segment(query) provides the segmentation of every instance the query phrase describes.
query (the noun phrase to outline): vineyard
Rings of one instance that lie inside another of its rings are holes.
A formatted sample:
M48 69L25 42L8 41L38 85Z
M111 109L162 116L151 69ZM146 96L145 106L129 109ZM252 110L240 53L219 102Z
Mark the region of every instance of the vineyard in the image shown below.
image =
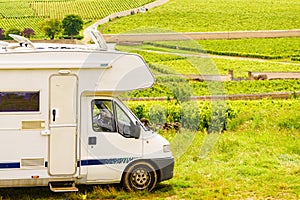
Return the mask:
M217 82L191 82L185 87L189 87L192 91L191 96L208 96L213 94L216 90L212 91L212 87L222 85L222 89L218 91L221 94L233 95L246 94L260 94L264 93L287 92L296 92L300 91L300 80L273 80L271 81L243 81L239 82L233 81L225 82L221 83ZM140 97L174 97L172 85L170 81L170 78L166 79L157 79L157 83L151 88L146 90L140 91L131 92L129 96L133 98ZM178 87L181 87L183 84L176 82L172 83Z
M258 112L260 110L264 110L265 114L271 115L272 112L267 113L268 107L271 106L270 110L277 110L277 112L284 112L285 108L287 111L286 115L280 116L276 119L272 119L276 123L278 128L294 128L300 131L300 121L295 120L300 118L299 112L292 112L300 109L299 99L277 100L263 99L265 100L247 101L229 101L224 104L222 104L223 108L219 109L217 108L213 109L212 106L213 103L208 101L195 101L188 103L178 104L174 101L164 101L159 103L159 106L163 109L162 115L164 115L163 120L157 123L163 124L165 122L182 122L183 108L194 107L193 114L198 113L199 115L197 121L198 125L197 129L202 131L207 128L211 122L212 112L225 112L222 114L226 114L226 130L234 130L240 128L239 126L245 121L250 120L252 116L247 114L247 109L249 113ZM145 118L152 119L156 111L152 109L157 106L157 101L128 101L127 103L130 108L134 111L139 118ZM241 119L245 117L250 119ZM186 118L190 118L190 116L186 116ZM269 115L268 118L272 118Z
M152 192L128 193L117 185L107 186L79 186L79 193L55 194L49 192L48 188L0 189L0 199L153 199L300 199L299 177L300 155L300 111L300 80L266 80L252 81L248 80L220 82L214 81L198 81L190 80L184 75L193 74L214 74L227 75L229 70L233 70L235 78L246 79L249 71L262 72L300 72L300 38L276 38L270 39L208 40L195 41L159 42L145 43L137 46L117 45L118 50L140 54L148 64L155 77L155 85L149 89L127 93L120 97L140 119L150 120L150 126L169 140L176 160L174 178L162 183ZM166 4L142 14L113 20L100 28L103 32L110 33L128 32L141 27L156 27L152 30L170 29L177 31L209 31L287 29L299 28L300 20L298 13L300 9L300 2L293 0L280 1L258 0L249 1L243 0L214 0L206 1L184 0L173 0ZM10 1L0 0L0 26L6 30L12 27L16 28L31 27L36 30L37 35L43 35L39 30L41 22L49 18L62 18L69 13L81 15L86 23L103 17L111 13L143 5L153 1L147 0L124 1L118 0L38 0ZM260 100L189 101L191 96L234 95L250 94L255 95L279 92L292 94L286 99L274 99L270 97ZM150 100L146 97L155 97L159 100ZM143 101L139 97L148 100Z
M113 0L115 1L107 0L35 0L14 0L8 1L0 0L0 27L5 30L9 30L11 28L17 28L22 30L25 28L33 28L36 32L36 37L42 37L41 26L42 22L46 19L52 18L59 19L63 19L66 15L71 14L75 14L79 15L83 18L85 22L89 22L95 20L103 18L108 15L113 13L122 11L141 6L153 1L155 0Z
M284 38L282 39L259 39L262 45L261 49L267 48L274 49L268 53L272 56L278 54L284 54L283 60L253 59L229 58L225 56L221 57L210 57L202 51L201 46L194 41L145 43L144 45L126 46L118 45L117 48L121 50L137 53L144 57L151 70L155 75L156 83L152 88L141 91L135 91L128 94L127 98L137 98L148 99L144 97L164 97L159 100L167 100L168 104L174 106L171 108L165 108L166 120L173 123L181 116L182 108L178 102L184 96L236 95L240 96L249 94L256 95L271 93L292 93L284 98L298 98L297 94L300 90L300 79L284 80L260 81L249 80L220 82L208 81L198 81L190 80L183 75L194 74L227 74L229 69L233 69L236 76L244 78L248 75L248 72L253 70L260 71L271 71L275 72L292 71L300 71L300 65L296 62L285 59L295 55L297 51L297 38ZM146 102L137 103L133 101L132 108L136 114L147 118L151 117L140 113L151 113ZM247 40L248 46L245 41L241 47L237 48L237 52L253 52L258 45L256 40ZM209 106L205 106L207 109L195 109L203 113L199 117L201 123L206 123L210 121L211 114L207 114L205 110L210 111ZM214 45L207 45L213 48L229 48L230 44L222 46L222 43L228 43L236 41L222 41L217 40L213 41L202 41L209 43L218 43ZM279 45L278 41L290 43L289 47ZM200 131L204 127L209 127L202 124L197 127ZM193 48L185 45L195 44ZM199 51L194 51L196 46ZM270 97L277 97L276 94ZM182 47L187 47L183 51ZM231 112L230 116L235 115ZM260 54L263 55L262 49ZM160 105L164 105L161 101Z
M154 29L159 29L170 30L176 32L208 32L225 31L248 30L281 30L298 29L300 23L299 18L300 2L292 0L281 1L279 0L272 1L268 0L254 0L250 1L244 0L223 0L221 4L219 0L202 1L184 0L174 0L140 16L130 16L116 20L100 29L106 33L121 33L132 32L138 29L150 27Z
M256 39L245 39L223 40L211 40L189 41L180 41L172 42L168 41L162 42L147 42L148 46L149 45L160 47L178 49L191 51L208 53L218 55L234 56L267 59L289 59L296 58L300 56L300 48L299 50L300 40L296 37L292 38L288 38Z
M227 75L229 70L233 70L235 78L248 78L248 71L265 72L295 72L300 71L300 66L298 62L289 59L299 53L299 42L299 38L283 38L279 39L256 39L250 40L244 39L248 41L247 45L242 39L237 41L233 40L223 40L201 41L201 42L213 44L205 47L209 48L213 51L217 51L221 48L225 49L227 47L223 43L228 43L227 48L229 52L234 50L229 49L231 47L230 43L241 41L245 45L239 45L244 48L235 50L240 54L247 54L247 52L257 52L257 48L265 49L266 54L262 49L259 55L264 56L267 54L271 56L279 55L285 58L279 59L255 59L239 57L221 56L217 56L200 53L198 52L201 51L205 52L205 48L193 41L183 42L157 42L152 45L147 44L140 46L135 46L131 47L127 46L118 46L118 49L137 53L143 56L148 63L149 63L155 74L214 74ZM182 51L180 50L183 44L187 44L194 45L193 49L197 49L198 51L190 50ZM283 44L289 43L291 45L281 45L276 41L278 40ZM159 47L155 44L168 46L165 48ZM266 52L271 48L273 52ZM260 40L261 46L257 44ZM253 43L250 41L256 41Z

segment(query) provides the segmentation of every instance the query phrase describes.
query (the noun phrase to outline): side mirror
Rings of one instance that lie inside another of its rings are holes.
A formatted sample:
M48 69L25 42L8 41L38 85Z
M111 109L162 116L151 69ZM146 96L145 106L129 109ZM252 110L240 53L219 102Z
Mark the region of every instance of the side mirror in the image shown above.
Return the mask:
M138 123L137 121L135 124L131 122L131 134L130 132L131 137L136 138L134 139L138 139L140 136L141 127Z

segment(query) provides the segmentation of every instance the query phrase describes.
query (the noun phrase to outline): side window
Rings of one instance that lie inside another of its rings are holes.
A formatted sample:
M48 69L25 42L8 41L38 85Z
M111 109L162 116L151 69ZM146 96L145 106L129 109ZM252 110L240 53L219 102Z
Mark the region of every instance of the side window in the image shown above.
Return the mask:
M124 112L118 104L116 104L116 112L117 124L119 133L126 137L129 137L132 130L131 131L133 124L133 123L126 113Z
M116 130L113 112L113 105L111 100L103 100L97 99L92 101L92 115L93 119L92 120L93 130L97 132L115 132Z
M38 92L0 92L0 112L35 112L39 111L40 97L40 93Z

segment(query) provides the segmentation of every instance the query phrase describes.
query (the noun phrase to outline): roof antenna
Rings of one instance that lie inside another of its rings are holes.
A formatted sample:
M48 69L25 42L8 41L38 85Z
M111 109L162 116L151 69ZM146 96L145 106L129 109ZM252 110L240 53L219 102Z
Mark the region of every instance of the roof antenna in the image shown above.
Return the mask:
M88 30L90 34L92 39L96 45L96 49L103 50L108 50L108 48L106 42L103 37L99 31L92 29L90 29Z
M21 48L24 44L25 47L29 47L30 48L35 49L35 47L32 42L28 39L22 36L13 34L9 34L9 36L13 38L13 39L19 43L19 44Z

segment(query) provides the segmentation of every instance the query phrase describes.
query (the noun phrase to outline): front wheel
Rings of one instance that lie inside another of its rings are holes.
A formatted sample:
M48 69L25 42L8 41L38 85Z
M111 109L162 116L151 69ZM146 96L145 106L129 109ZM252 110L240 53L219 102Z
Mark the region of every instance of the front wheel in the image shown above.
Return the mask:
M139 191L146 190L151 191L156 186L157 182L158 179L157 174L153 166L150 164L146 162L137 162L129 167L125 173L123 179L123 183L124 187L130 191Z

